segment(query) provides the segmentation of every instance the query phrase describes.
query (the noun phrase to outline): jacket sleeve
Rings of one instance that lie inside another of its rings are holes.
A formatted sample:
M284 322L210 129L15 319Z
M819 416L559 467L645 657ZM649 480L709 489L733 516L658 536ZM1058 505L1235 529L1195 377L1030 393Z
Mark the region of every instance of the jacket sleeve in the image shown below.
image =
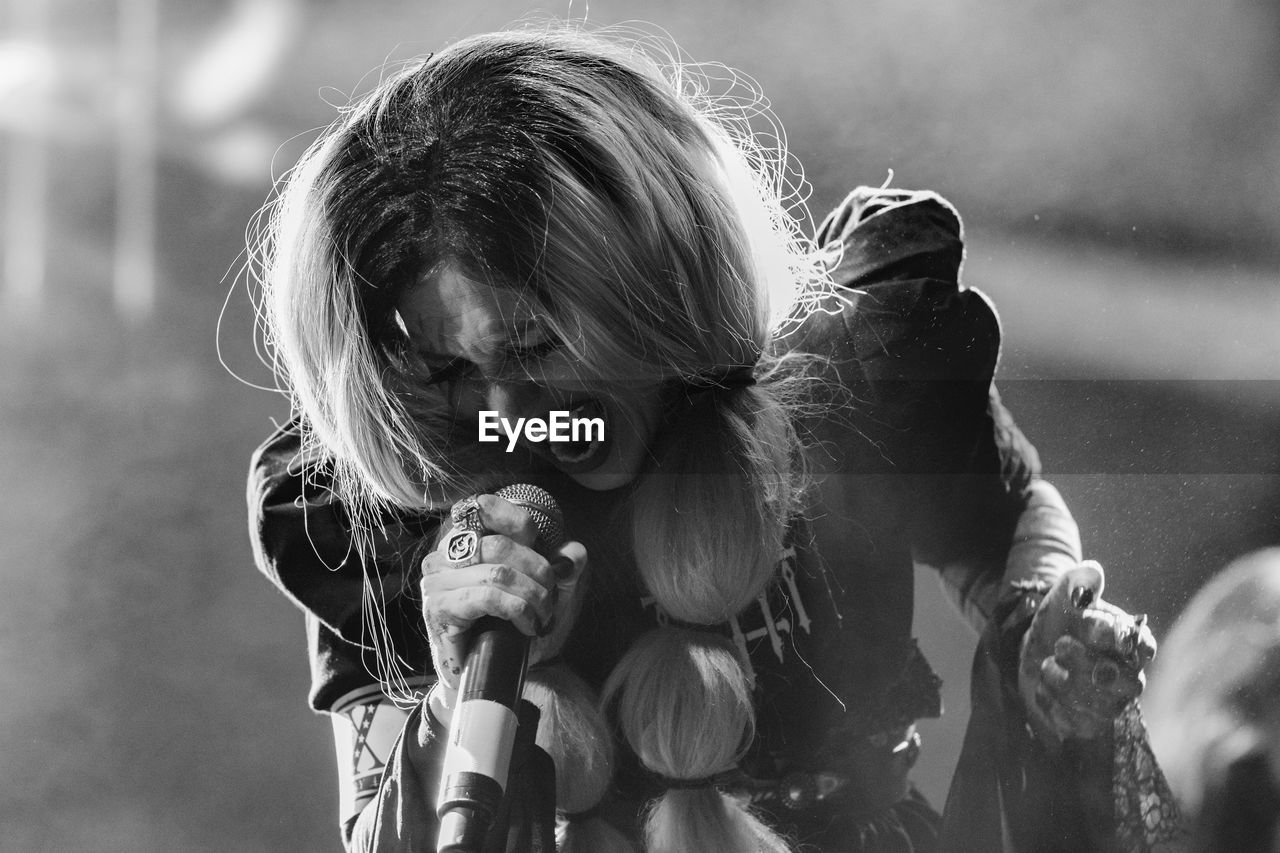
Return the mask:
M445 731L422 701L411 711L392 749L373 798L356 817L344 826L344 843L349 853L374 853L380 851L434 849L438 828L435 805L445 748Z
M305 613L312 672L311 706L327 712L336 698L370 682L392 653L411 670L406 676L429 676L429 653L414 584L417 556L438 528L439 518L387 513L363 553L356 548L343 504L332 491L331 468L321 459L307 457L298 423L293 421L276 430L253 454L247 492L251 544L258 569Z
M366 580L383 589L386 598L401 592L415 569L414 558L438 527L439 517L384 513L368 545L368 554L357 550L344 506L334 493L330 466L321 459L309 459L304 455L300 428L296 420L276 430L253 454L248 484L249 523L256 566L293 601L345 641L367 646L370 638L362 617Z
M1012 580L1050 579L1079 559L1078 533L1065 505L1052 487L1039 481L1039 457L1003 404L993 382L1002 338L996 309L985 295L960 283L963 254L962 224L953 207L934 193L859 188L824 223L818 239L838 242L844 251L833 275L851 303L844 315L849 340L869 398L859 426L895 473L914 560L938 570L950 595L976 628L983 627Z
M436 719L425 699L412 710L397 739L374 797L355 819L344 825L344 842L348 853L414 853L435 850L440 823L436 814L437 799L449 731ZM509 849L533 853L555 853L555 770L551 757L533 741L540 715L536 706L523 699L518 706L519 719L505 795L479 853L501 853Z

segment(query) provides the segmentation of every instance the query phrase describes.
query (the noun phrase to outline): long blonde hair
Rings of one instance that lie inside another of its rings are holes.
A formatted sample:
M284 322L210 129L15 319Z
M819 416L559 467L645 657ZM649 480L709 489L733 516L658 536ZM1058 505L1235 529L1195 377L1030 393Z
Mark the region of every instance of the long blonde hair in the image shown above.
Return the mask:
M359 527L385 506L434 510L502 480L504 459L463 438L439 389L427 383L393 311L398 298L425 275L448 266L477 281L521 291L580 366L581 378L604 390L636 376L656 377L689 389L686 406L663 430L635 487L632 509L636 561L643 584L667 615L694 626L721 623L745 608L769 583L804 487L802 457L793 422L800 399L798 373L772 352L776 334L829 291L826 260L803 237L786 204L794 199L783 152L753 138L749 120L763 113L756 98L746 110L716 97L689 64L654 62L640 43L556 28L475 36L392 74L329 128L290 175L271 214L262 252L265 314L274 350L313 443L334 464L334 486ZM640 638L615 667L603 691L615 725L646 768L662 778L698 782L734 766L751 737L754 715L749 672L732 644L700 631L661 627ZM709 784L667 791L648 810L645 846L653 853L783 850L782 838ZM560 739L599 741L579 683L553 679L535 690L549 720L569 720ZM608 773L590 773L598 791L576 791L562 809L582 812L603 795ZM558 760L608 767L571 743ZM723 380L750 370L755 383Z

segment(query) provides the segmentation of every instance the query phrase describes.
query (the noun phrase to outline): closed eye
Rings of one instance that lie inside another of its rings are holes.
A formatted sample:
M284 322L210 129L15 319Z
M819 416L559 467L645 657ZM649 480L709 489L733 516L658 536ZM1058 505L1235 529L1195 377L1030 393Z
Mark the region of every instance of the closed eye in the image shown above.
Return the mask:
M544 341L527 346L519 345L514 345L507 349L512 359L522 362L533 361L545 358L561 347L561 343L555 338L550 338Z
M499 349L490 375L502 381L523 381L531 378L531 370L536 363L552 354L561 347L560 341L553 337L533 344L525 344L512 341L507 343Z
M442 359L430 358L426 359L427 374L423 382L428 385L438 384L455 380L461 378L471 366L471 361L461 357L452 357L454 358Z

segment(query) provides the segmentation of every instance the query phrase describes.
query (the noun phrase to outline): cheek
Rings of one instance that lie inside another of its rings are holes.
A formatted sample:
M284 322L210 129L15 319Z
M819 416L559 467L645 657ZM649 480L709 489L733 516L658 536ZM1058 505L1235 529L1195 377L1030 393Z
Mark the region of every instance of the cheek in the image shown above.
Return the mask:
M550 408L555 408L543 390L533 385L522 383L476 383L477 397L481 403L480 408L498 412L500 416L513 420L521 417L544 416Z
M626 434L633 450L637 452L647 450L653 443L654 436L658 431L659 412L654 410L652 406L636 407L623 426L623 434Z
M639 432L627 426L615 430L611 467L627 473L631 477L638 475L643 465L647 450L649 445L648 438L643 432Z
M478 418L480 411L491 408L488 404L488 387L483 383L471 380L461 380L449 384L449 399L455 419L474 420Z
M614 409L611 421L614 431L614 458L616 463L634 477L644 465L649 449L652 445L661 419L661 410L656 393L625 401Z

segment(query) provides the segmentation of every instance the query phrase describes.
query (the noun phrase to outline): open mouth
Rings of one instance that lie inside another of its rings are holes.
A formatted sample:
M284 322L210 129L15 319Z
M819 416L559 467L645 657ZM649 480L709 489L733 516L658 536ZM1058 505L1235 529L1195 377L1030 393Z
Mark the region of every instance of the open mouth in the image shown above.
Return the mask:
M547 449L555 464L566 473L577 473L593 469L602 463L608 455L611 443L605 408L597 399L587 399L577 403L569 411L571 426L571 440L548 442Z

